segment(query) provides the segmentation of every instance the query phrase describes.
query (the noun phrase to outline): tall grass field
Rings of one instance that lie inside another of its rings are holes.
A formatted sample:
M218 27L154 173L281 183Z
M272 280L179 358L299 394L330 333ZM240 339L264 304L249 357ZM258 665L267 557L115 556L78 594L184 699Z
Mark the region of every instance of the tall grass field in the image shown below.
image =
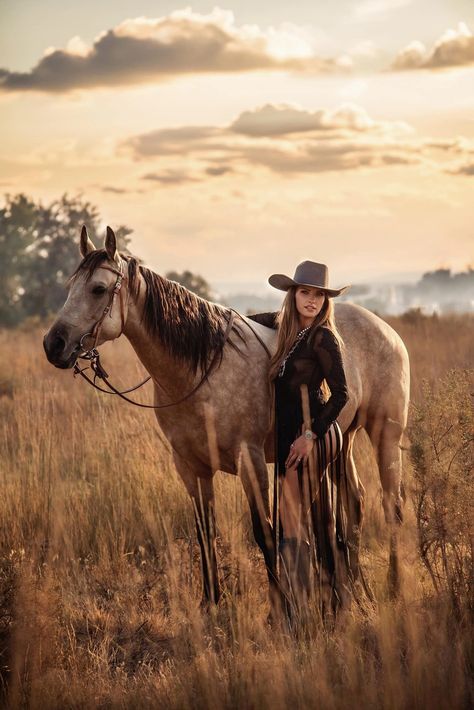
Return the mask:
M93 390L69 371L54 370L42 352L42 329L36 325L0 332L0 705L13 708L128 708L294 710L301 708L463 709L474 706L473 578L473 373L474 317L432 317L410 314L389 321L408 345L412 371L412 398L409 427L404 443L405 521L400 531L401 589L397 599L390 598L387 587L388 534L383 517L378 474L367 437L362 431L355 440L359 473L367 490L362 545L362 568L376 601L370 602L362 588L357 589L352 608L330 628L322 624L316 608L302 632L290 635L268 623L267 579L261 555L253 540L250 520L240 481L223 473L216 476L218 546L223 597L215 609L202 610L200 565L192 506L172 464L170 451L153 414ZM126 340L103 346L103 362L115 384L130 386L143 378L143 371ZM152 401L149 384L136 398Z

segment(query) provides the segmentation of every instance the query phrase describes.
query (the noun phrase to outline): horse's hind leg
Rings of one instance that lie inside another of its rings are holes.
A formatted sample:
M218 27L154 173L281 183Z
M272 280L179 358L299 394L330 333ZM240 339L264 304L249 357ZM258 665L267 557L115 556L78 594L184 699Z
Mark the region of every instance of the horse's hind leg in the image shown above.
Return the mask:
M364 502L365 490L357 472L353 451L353 447L357 429L348 430L344 435L344 452L346 468L345 469L345 480L342 481L342 489L341 494L347 517L347 541L349 549L349 560L351 572L354 580L358 578L359 572L360 541L364 512ZM340 510L338 505L338 515Z
M197 536L201 552L201 561L203 580L203 603L217 603L220 596L216 547L216 533L214 493L212 477L199 477L187 462L175 453L174 458L176 467L187 489L193 504L196 526Z
M254 537L263 554L268 577L270 592L270 601L272 612L280 610L281 601L276 566L276 557L270 511L268 471L261 448L248 447L243 443L239 460L238 470L249 505L253 529Z
M401 490L402 472L401 439L404 427L396 420L388 417L384 417L369 429L369 435L374 446L378 465L382 488L382 501L386 521L390 528L390 556L388 580L390 593L394 596L398 592L400 583L399 578L398 543L398 528L403 519Z

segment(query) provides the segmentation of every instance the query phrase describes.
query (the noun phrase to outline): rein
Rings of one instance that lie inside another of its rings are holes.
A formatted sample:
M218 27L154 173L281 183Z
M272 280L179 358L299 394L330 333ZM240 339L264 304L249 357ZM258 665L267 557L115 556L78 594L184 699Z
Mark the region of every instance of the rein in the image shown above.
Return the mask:
M143 408L158 409L166 408L180 404L190 398L201 386L206 381L217 362L220 352L216 351L209 366L198 383L185 396L174 402L160 405L143 404L130 399L125 395L138 389L148 382L151 378L151 375L137 385L126 390L120 391L112 385L108 378L108 374L103 367L100 361L100 357L98 349L94 348L79 356L82 359L90 361L90 368L94 373L94 378L92 379L87 376L84 371L87 367L82 369L76 364L74 367L74 375L78 374L96 389L104 393L116 395L130 403ZM231 311L224 336L224 345L227 340L234 321L234 315ZM96 384L96 379L101 379L110 390L106 390Z
M73 372L74 376L79 375L101 393L116 395L127 402L143 408L160 409L178 405L190 398L208 378L214 368L222 351L217 349L210 363L200 380L185 396L174 402L160 405L142 404L131 399L125 395L137 390L150 380L151 376L146 377L141 383L120 392L109 380L109 376L102 365L97 345L102 325L107 316L111 317L116 298L119 294L121 314L121 336L125 323L125 311L122 296L122 282L128 278L122 271L102 264L100 268L108 270L117 275L117 279L106 306L100 318L94 325L91 331L83 335L80 340L80 346L82 354L77 359L88 361L90 365L81 368L76 361ZM229 312L229 317L224 335L223 348L227 341L233 326L236 314L242 319L252 331L270 358L271 355L265 343L248 322L244 320L238 312L231 308ZM92 337L94 341L92 348L86 350L83 342L86 337ZM94 374L93 378L88 377L84 371L90 368ZM97 379L102 381L109 389L105 389L96 383Z

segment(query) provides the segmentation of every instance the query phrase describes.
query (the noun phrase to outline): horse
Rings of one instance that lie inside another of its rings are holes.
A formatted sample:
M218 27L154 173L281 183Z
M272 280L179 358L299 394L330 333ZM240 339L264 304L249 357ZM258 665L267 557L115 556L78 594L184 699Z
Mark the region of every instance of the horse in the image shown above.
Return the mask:
M70 279L67 300L42 341L48 361L60 369L72 368L90 340L94 347L124 334L153 380L155 416L172 449L174 464L192 501L201 556L204 603L211 604L219 601L220 589L217 564L213 478L217 470L240 477L249 505L254 537L264 556L272 610L281 598L278 581L278 562L273 532L267 462L273 462L272 388L268 377L269 353L276 349L276 332L197 296L184 287L151 271L132 257L118 253L115 234L108 226L104 247L96 250L83 226L80 241L81 262ZM352 450L357 431L364 427L372 443L379 469L385 518L391 529L389 579L395 586L398 579L397 530L402 520L401 482L402 478L401 438L406 426L409 394L409 361L403 341L387 323L362 307L349 303L338 303L335 308L336 322L345 344L343 357L350 398L337 419L343 433L348 495L348 532L352 571L357 575L364 492Z

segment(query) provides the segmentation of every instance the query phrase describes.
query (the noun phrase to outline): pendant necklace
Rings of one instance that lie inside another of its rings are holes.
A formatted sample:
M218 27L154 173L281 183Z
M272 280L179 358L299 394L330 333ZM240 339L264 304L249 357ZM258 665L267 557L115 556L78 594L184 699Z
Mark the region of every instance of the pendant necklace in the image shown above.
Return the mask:
M308 326L300 331L299 332L296 337L296 339L293 345L281 363L278 373L278 378L282 377L285 371L287 361L293 353L301 341L305 336L312 326Z

